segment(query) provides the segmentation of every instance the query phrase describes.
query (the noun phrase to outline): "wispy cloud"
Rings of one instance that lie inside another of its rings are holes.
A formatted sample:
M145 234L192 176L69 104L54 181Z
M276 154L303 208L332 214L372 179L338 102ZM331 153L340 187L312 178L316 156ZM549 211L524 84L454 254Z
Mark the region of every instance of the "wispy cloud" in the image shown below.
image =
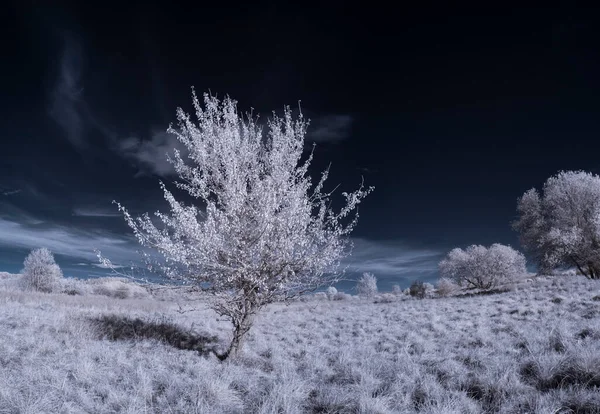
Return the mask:
M174 166L168 161L167 154L173 155L173 149L178 149L183 155L187 154L187 149L177 138L174 134L169 133L164 130L160 130L154 129L150 135L150 139L143 140L138 138L132 137L117 141L114 145L116 150L125 157L135 162L136 166L139 168L138 175L143 175L154 174L163 177L175 174Z
M350 115L326 115L321 117L311 118L311 122L307 132L307 139L317 142L338 142L349 137L353 120Z
M51 93L51 100L49 110L49 114L54 120L63 130L66 138L77 148L83 148L87 145L84 136L86 122L85 117L86 110L85 103L83 99L83 88L81 79L82 75L82 48L80 44L71 38L67 38L60 61L60 65L57 78Z
M41 225L23 223L9 219L0 218L0 245L8 247L14 247L32 249L42 247L46 247L54 253L74 258L85 259L97 263L97 258L94 249L100 249L104 255L116 263L125 263L139 259L135 250L138 246L133 239L106 232L81 230L58 225L49 225L45 223Z
M23 190L19 189L14 189L16 190L4 190L0 191L0 195L1 194L4 196L9 196L17 194L21 192Z
M425 275L431 275L437 271L437 265L443 256L443 252L431 249L412 247L400 241L375 241L357 238L353 239L354 245L353 253L343 263L348 266L348 271L356 273L369 272L374 273L377 277L392 278L400 280L412 280Z
M113 212L113 210L103 209L96 207L78 207L73 209L72 215L76 216L85 217L122 217L123 215L115 208Z

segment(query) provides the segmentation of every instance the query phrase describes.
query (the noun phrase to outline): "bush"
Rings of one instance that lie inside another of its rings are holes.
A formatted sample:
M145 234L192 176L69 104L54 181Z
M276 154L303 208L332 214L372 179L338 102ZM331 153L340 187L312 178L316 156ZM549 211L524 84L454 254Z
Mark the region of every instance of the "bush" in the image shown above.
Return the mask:
M359 296L372 297L378 292L377 283L377 279L373 274L365 272L362 276L357 283L357 289Z
M402 294L402 290L399 284L394 284L392 287L392 292L394 295L398 295Z
M327 296L329 300L333 300L335 296L338 292L336 288L332 286L329 286L327 290Z
M352 299L352 295L342 292L337 292L333 297L332 299L336 301L350 300Z
M440 262L439 267L441 276L452 280L464 287L487 290L495 288L500 285L513 283L517 279L527 273L525 257L519 252L509 246L494 244L489 248L479 245L472 245L465 250L456 248L449 252L446 258Z
M58 286L63 276L62 271L55 261L52 253L47 248L39 248L31 251L24 261L24 267L22 271L22 281L25 289L49 293L55 290Z
M106 296L118 299L138 298L146 298L150 296L146 289L141 286L135 284L122 281L115 278L100 278L91 282L93 294Z
M313 295L315 300L327 300L327 293L323 292L317 292Z
M71 295L85 295L90 293L90 289L88 285L83 281L78 279L70 278L64 278L60 281L59 288L60 293Z
M439 279L437 286L437 294L441 297L446 297L454 294L458 292L460 288L454 281L448 278L443 277Z
M396 296L390 293L384 293L375 297L374 303L391 303L396 301Z
M426 297L427 292L427 288L423 282L417 280L413 282L409 288L409 292L410 296L420 299L422 299Z

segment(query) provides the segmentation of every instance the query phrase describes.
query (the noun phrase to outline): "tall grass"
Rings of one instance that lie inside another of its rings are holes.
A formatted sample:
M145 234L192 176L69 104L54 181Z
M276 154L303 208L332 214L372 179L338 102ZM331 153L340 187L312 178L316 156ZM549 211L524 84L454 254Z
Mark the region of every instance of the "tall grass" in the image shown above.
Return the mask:
M215 356L229 339L230 327L190 294L186 303L150 297L121 299L110 296L50 294L12 290L7 283L0 290L0 413L80 413L84 412L163 413L474 413L599 413L600 405L600 284L574 277L539 278L510 292L487 295L373 303L373 300L312 301L272 305L256 320L240 359L222 362Z

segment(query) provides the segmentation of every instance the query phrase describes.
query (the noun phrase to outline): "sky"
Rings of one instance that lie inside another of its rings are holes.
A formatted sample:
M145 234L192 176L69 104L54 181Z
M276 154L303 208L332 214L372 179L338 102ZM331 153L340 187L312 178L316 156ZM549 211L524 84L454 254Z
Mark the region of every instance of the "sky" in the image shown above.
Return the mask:
M599 114L600 70L597 11L580 7L467 9L411 6L400 10L365 6L356 9L341 2L290 7L280 3L192 5L76 2L50 6L43 2L21 1L8 4L3 48L0 132L0 271L18 272L29 250L44 246L53 251L66 276L89 277L104 275L93 250L98 249L116 265L139 261L137 244L112 200L122 203L134 214L166 209L158 180L170 184L176 177L165 155L179 144L165 129L174 121L177 106L191 112L191 88L237 99L239 110L253 110L264 118L290 104L311 119L306 141L317 143L312 173L317 174L331 162L329 185L347 191L355 189L362 179L376 190L361 204L359 223L352 235L356 248L345 262L352 276L368 271L377 276L384 291L396 282L405 288L412 280L434 281L437 277L437 264L451 248L499 242L519 248L517 236L509 226L516 217L516 199L531 187L540 187L547 178L561 170L600 171Z

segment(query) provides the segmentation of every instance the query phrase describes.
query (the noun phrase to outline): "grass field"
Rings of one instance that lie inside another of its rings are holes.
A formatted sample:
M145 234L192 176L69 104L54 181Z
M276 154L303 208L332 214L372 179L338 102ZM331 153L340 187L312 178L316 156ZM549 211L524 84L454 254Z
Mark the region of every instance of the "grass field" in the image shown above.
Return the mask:
M498 294L416 300L402 295L389 304L354 298L340 301L314 300L269 306L257 319L240 358L221 363L212 352L222 350L230 336L230 327L199 301L175 301L176 295L164 296L87 294L83 295L47 294L20 291L13 282L14 276L4 275L0 288L0 413L414 413L600 413L600 283L577 276L542 278L518 286L515 290ZM180 313L180 308L197 310Z

